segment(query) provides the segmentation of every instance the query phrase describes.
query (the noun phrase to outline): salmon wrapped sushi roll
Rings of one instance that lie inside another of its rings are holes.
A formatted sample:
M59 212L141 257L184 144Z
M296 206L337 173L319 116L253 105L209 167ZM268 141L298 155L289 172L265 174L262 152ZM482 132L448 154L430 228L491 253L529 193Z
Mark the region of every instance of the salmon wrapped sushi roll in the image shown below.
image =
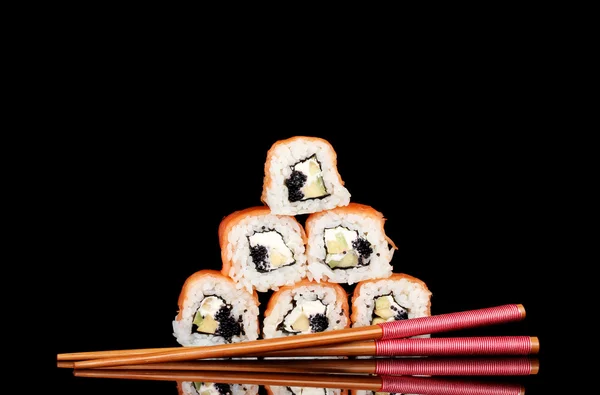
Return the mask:
M351 317L352 327L359 327L373 325L385 322L431 316L431 292L423 281L404 273L394 273L389 278L360 281L355 287L351 301L352 312Z
M312 213L340 206L346 206L350 201L350 194L345 187L337 168L337 154L329 142L321 138L301 136L297 136L275 142L268 151L264 169L263 189L261 199L268 206L274 214L293 215Z
M350 326L348 296L342 285L331 283L318 283L304 280L292 286L282 287L271 295L266 309L264 313L263 326L263 338L269 338L289 336L300 334L315 333L346 328Z
M215 270L201 270L188 277L183 285L178 301L179 311L173 323L174 335L179 343L184 346L196 346L235 343L248 340L256 340L259 336L259 302L256 292L250 293L244 289L238 289L232 279Z
M277 290L280 286L293 284L306 277L306 257L305 253L306 235L303 227L294 217L277 215L272 214L267 206L257 206L231 213L221 221L219 228L219 236L222 260L222 273L234 280L239 288L244 288L249 291L266 292L270 290Z
M307 246L308 278L317 281L325 280L330 282L352 284L369 279L389 277L392 273L393 269L391 262L396 247L392 240L386 236L384 229L385 218L382 213L369 206L356 203L351 203L346 206L311 214L307 217L305 225L308 241Z

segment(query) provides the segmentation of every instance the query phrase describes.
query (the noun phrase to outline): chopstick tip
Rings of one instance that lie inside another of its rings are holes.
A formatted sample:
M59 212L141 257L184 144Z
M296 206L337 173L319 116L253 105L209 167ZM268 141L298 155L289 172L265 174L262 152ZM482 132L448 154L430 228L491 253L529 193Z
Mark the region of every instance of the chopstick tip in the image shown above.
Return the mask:
M538 374L539 370L539 360L536 358L535 358L531 360L531 367L530 374L533 375L534 375Z
M524 304L517 304L517 308L518 308L521 315L521 319L524 319L526 316L526 311L524 306L522 305Z
M533 354L537 354L539 353L540 345L539 338L537 337L532 337L530 338L531 346L531 353Z

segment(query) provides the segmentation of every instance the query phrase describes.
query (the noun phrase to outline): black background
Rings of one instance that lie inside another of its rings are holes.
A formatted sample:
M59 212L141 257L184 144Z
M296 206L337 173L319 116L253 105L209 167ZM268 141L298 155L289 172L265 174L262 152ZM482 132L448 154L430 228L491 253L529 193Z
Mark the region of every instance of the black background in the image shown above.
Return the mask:
M55 349L56 353L113 349L177 346L170 324L177 313L178 294L185 279L197 270L221 267L217 230L220 220L233 211L260 204L266 152L275 141L296 135L318 136L329 140L338 154L338 168L353 201L373 206L386 216L385 232L399 247L393 258L394 271L407 273L423 280L432 292L432 315L512 303L524 304L528 317L522 322L461 332L460 335L538 335L542 345L540 375L513 380L526 384L529 394L541 393L551 343L547 324L542 322L551 312L546 298L548 262L553 247L546 237L550 229L548 184L553 168L545 161L544 140L511 135L503 130L518 119L514 116L501 118L499 113L491 111L485 124L480 109L475 118L463 113L418 111L404 119L386 116L385 121L358 113L357 107L340 111L340 123L330 116L324 124L315 119L285 120L281 112L262 119L269 111L257 114L220 111L209 118L224 120L204 126L201 117L194 122L188 114L182 122L174 109L166 115L154 113L154 105L122 118L93 111L95 135L87 134L68 156L61 176L66 181L59 216L66 229L57 245L63 263L57 279L55 311ZM105 393L113 391L137 391L145 393L176 393L173 383L73 378L66 368L55 373L60 391L72 393ZM160 132L133 136L102 134L102 130L136 121L145 118L141 125ZM263 309L270 293L260 294Z

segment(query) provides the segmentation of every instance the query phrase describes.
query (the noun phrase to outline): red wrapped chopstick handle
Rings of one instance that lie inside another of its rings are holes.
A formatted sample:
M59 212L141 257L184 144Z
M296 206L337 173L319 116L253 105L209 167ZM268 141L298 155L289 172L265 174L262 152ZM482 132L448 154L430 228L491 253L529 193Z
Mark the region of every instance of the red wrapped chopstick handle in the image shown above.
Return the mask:
M491 336L487 337L425 338L394 339L375 341L376 351L376 356L453 356L476 355L521 355L536 354L539 349L539 341L536 337L522 336Z
M525 311L522 305L512 304L495 307L423 317L382 323L378 324L382 329L382 340L388 339L409 337L419 335L465 329L498 324L522 320L525 316Z
M521 385L510 383L495 383L464 381L445 379L402 376L381 376L382 382L381 392L399 393L404 394L409 393L427 395L520 395L524 394L524 390Z
M526 357L516 357L510 358L507 357L503 358L413 358L376 360L376 374L383 375L419 375L442 376L522 376L536 374L539 368L537 360Z

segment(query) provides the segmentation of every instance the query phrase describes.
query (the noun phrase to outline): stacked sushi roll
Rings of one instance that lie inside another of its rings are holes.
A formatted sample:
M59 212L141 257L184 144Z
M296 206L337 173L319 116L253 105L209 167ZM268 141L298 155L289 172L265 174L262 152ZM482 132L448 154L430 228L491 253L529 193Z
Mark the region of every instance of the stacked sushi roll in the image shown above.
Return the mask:
M430 292L423 281L403 273L394 273L392 258L397 247L384 230L385 216L371 206L350 201L351 196L337 168L337 155L330 142L316 137L296 136L288 139L276 141L267 152L264 168L261 205L231 211L224 216L218 227L218 236L222 262L220 272L201 270L190 277L182 289L179 302L180 310L173 324L175 338L183 346L228 343L261 338L269 338L342 329L430 315ZM259 296L267 301L260 323ZM307 215L302 223L300 215Z
M277 215L272 214L268 207L252 207L231 213L221 221L218 231L221 249L222 261L222 273L236 281L239 287L244 288L251 292L255 290L261 292L275 290L284 285L292 285L306 277L306 256L305 252L306 238L304 228L294 217Z
M179 343L184 346L191 346L210 345L255 340L259 337L259 304L256 292L250 293L244 289L238 289L232 279L214 270L201 270L188 277L183 286L178 300L179 310L178 314L173 322L174 335Z
M347 294L343 287L334 283L317 283L306 279L294 285L282 287L271 296L264 314L263 327L263 338L289 336L298 334L313 333L346 328L350 326L348 298Z
M308 240L307 254L308 266L308 277L317 281L324 280L351 285L359 281L368 279L389 277L392 273L391 260L394 252L397 248L393 242L384 232L384 219L383 214L364 204L351 203L346 206L310 214L307 219L305 224Z

